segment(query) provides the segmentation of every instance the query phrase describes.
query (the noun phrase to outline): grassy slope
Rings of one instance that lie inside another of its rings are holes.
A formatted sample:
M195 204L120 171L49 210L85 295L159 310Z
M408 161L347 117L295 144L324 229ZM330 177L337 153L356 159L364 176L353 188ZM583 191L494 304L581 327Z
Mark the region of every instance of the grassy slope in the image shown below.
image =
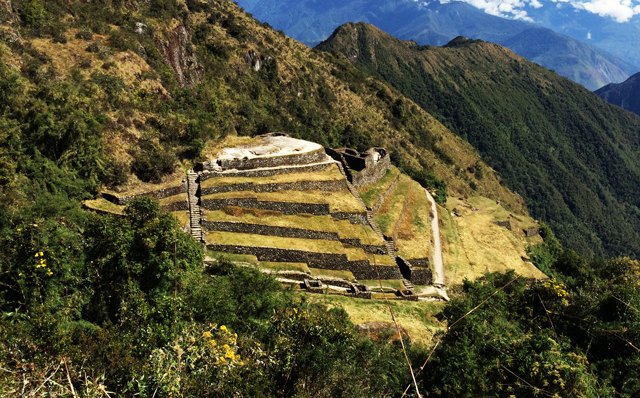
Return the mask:
M528 278L545 278L544 274L531 263L523 261L522 257L526 255L526 247L533 244L542 243L541 237L525 238L522 229L534 224L530 217L518 217L521 221L511 219L517 227L515 231L510 231L505 228L492 224L492 221L507 220L510 213L493 201L484 198L474 197L465 202L455 198L449 198L446 208L439 207L438 212L440 219L443 257L445 276L447 285L460 285L465 279L474 280L489 272L505 272L511 268L519 274ZM452 214L456 207L461 217Z
M497 45L462 39L443 47L418 46L413 42L402 42L371 26L362 23L345 25L318 48L341 51L365 70L384 78L476 147L490 166L494 167L513 189L525 197L528 207L534 216L549 222L565 245L586 255L625 255L638 256L640 252L640 164L637 159L640 146L640 118L608 104L578 85L520 57ZM482 176L475 168L466 171Z
M127 175L131 187L145 186L141 180L163 180L184 179L184 170L197 160L209 157L221 146L244 137L277 130L334 147L347 146L363 149L373 145L393 148L393 160L409 169L429 168L446 181L452 194L472 194L464 169L481 161L474 148L454 135L430 115L380 81L367 76L341 58L311 49L258 22L229 1L190 2L190 10L181 1L167 0L161 8L154 3L132 1L117 8L112 2L37 2L42 12L8 29L19 33L23 41L0 40L0 71L7 95L0 100L1 123L10 127L11 135L1 134L0 182L11 195L3 207L12 212L33 202L33 197L41 193L34 183L67 193L72 199L85 198L105 184L119 185ZM486 178L475 182L478 192L501 200L517 211L525 211L518 197L500 184L498 176L485 165ZM258 72L245 59L253 50L264 63ZM18 15L25 9L26 1L11 2ZM148 27L141 35L133 32L137 22ZM73 136L73 128L80 128L86 134ZM49 119L34 120L34 114L48 115ZM74 178L89 182L81 187ZM49 166L54 172L42 173Z

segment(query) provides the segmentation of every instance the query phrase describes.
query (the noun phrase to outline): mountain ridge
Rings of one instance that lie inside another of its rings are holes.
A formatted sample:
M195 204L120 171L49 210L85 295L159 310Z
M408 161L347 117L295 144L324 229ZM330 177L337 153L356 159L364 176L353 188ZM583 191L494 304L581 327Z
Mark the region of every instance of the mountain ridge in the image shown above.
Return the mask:
M415 101L453 131L465 138L480 152L487 163L498 171L511 187L525 198L532 215L548 222L567 246L585 255L598 256L621 254L637 256L640 249L635 242L640 219L639 203L633 192L640 183L640 167L636 156L640 143L640 118L606 103L583 87L515 54L510 50L496 44L459 37L442 47L424 46L392 37L372 25L359 23L343 25L326 41L317 46L321 50L341 52L352 62L368 72L381 77Z
M394 36L406 40L412 40L424 45L444 45L457 36L462 36L494 42L511 48L521 55L561 74L593 90L611 82L621 82L640 68L608 52L576 39L527 22L502 18L488 14L464 2L431 3L427 6L419 6L410 2L380 0L366 3L361 2L331 3L320 8L314 3L304 1L293 4L263 0L245 4L257 17L267 21L291 36L306 43L313 45L326 38L342 23L361 21L371 23Z

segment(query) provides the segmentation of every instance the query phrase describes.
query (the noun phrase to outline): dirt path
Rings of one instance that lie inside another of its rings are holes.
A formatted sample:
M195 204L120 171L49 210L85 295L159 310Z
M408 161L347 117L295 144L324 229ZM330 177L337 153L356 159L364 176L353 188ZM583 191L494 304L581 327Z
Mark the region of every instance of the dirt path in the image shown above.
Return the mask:
M426 195L431 204L431 208L434 215L432 222L432 230L434 242L434 253L433 257L434 269L434 276L433 283L436 288L444 288L445 284L443 264L441 244L436 203L431 194L425 189Z

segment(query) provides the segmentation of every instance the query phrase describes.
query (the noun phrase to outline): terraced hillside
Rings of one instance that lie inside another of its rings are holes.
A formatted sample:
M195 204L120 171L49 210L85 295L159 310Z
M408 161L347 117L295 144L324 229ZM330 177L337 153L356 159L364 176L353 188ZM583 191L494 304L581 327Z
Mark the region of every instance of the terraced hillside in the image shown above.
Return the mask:
M389 153L383 148L375 148L363 153L347 148L332 150L311 142L292 138L283 134L267 134L238 145L219 149L211 160L199 164L182 179L153 186L136 186L122 192L104 191L101 198L85 202L86 206L98 211L121 214L126 203L139 196L149 196L157 198L164 210L178 216L184 228L205 245L209 257L205 262L213 265L223 256L238 264L258 267L264 272L273 274L283 282L292 282L311 291L330 289L334 293L373 298L385 291L395 293L401 298L416 299L447 294L432 287L434 271L432 267L436 241L433 236L431 221L436 217L423 187L389 162ZM447 258L459 266L451 268L456 276L468 270L476 277L473 264L461 264L457 259ZM522 265L525 275L539 278L545 276L530 269L536 267ZM511 257L520 257L519 248L514 249ZM460 283L459 277L450 280Z

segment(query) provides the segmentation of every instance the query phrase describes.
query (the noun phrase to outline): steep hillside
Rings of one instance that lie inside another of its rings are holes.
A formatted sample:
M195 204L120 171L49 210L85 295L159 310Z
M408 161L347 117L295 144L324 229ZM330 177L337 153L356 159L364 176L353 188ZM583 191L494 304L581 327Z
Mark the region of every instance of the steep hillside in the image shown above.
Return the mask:
M639 73L632 76L627 80L622 83L614 84L613 83L603 87L595 92L598 95L604 100L622 108L640 115L640 73Z
M398 38L415 41L420 44L441 46L458 36L462 36L498 43L511 49L515 52L593 90L611 82L621 82L640 68L631 64L622 55L617 57L587 43L532 23L490 15L472 5L462 2L441 2L422 3L397 0L379 0L366 2L350 1L318 4L312 1L304 1L242 0L238 3L263 20L291 36L308 44L313 45L327 38L336 27L344 23L361 21L370 23ZM580 39L586 38L586 32Z
M387 85L364 74L343 59L311 49L258 22L231 2L52 2L26 1L3 2L3 41L0 43L1 106L2 124L0 173L7 199L3 207L3 223L7 223L20 208L37 202L67 203L68 198L84 198L102 186L142 186L149 182L178 179L197 160L206 158L217 144L227 136L251 136L281 130L331 147L353 147L361 150L372 146L394 147L394 162L408 171L427 168L446 182L452 195L476 193L500 199L517 211L523 211L520 199L501 185L497 175L481 161L474 149L451 133L435 119ZM466 169L477 167L485 172L478 178ZM31 209L41 215L42 203Z
M637 158L640 141L640 118L605 102L582 87L518 56L499 45L459 38L440 48L425 46L396 39L369 24L345 24L317 48L342 52L354 63L373 74L384 78L476 147L491 166L498 170L512 188L525 197L532 215L549 222L566 245L586 255L613 256L623 254L634 256L640 254L639 234L640 217L638 188L640 184L640 165Z

